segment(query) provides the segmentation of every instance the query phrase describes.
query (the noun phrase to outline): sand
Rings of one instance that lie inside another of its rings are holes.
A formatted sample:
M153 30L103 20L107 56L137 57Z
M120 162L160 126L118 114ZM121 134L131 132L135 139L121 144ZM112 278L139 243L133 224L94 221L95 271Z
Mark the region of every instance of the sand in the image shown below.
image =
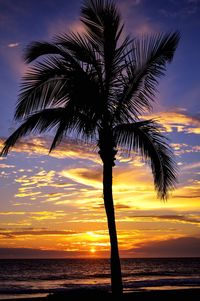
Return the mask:
M117 300L127 301L131 300L136 301L158 301L156 300L165 301L163 300L174 301L178 300L185 301L195 301L199 300L200 296L200 288L191 288L187 289L155 290L149 290L134 292L130 292L124 293L122 297L118 296L119 297L114 297L109 293L100 291L88 290L81 290L68 292L63 293L51 294L46 297L30 298L23 298L7 299L10 301L69 301L80 301L84 300L89 301L99 301L114 300L119 301Z

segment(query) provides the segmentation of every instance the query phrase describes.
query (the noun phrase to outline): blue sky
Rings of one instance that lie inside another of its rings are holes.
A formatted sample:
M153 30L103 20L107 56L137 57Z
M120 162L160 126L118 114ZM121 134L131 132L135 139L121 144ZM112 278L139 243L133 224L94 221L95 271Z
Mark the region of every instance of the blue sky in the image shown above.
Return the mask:
M125 23L125 32L137 37L142 35L179 30L181 34L181 39L173 61L167 68L166 76L160 79L153 113L148 116L159 118L174 149L179 169L179 185L166 205L157 200L152 186L150 173L138 157L128 159L122 156L118 158L115 175L116 183L115 191L121 248L124 256L132 256L142 253L145 257L152 242L149 238L149 232L143 229L151 228L153 241L162 245L163 241L172 245L176 239L186 244L191 236L199 251L200 197L200 105L200 74L199 70L200 56L200 0L168 0L164 1L136 0L116 1ZM53 249L87 254L86 244L91 244L91 248L98 247L100 256L107 251L107 233L101 195L101 165L93 147L92 151L83 145L76 145L71 141L64 141L58 150L48 156L48 147L51 138L50 134L42 137L30 137L22 142L5 158L0 160L0 191L1 195L0 204L1 220L0 247L21 248ZM13 118L21 78L27 69L22 58L23 50L32 40L50 40L56 34L72 30L81 32L82 28L78 19L81 1L47 0L0 0L0 135L1 143L17 126ZM59 229L54 247L50 243L51 235L46 232ZM77 232L68 239L64 239L62 230ZM43 242L37 244L35 238L40 234L43 228ZM77 245L76 236L81 241L81 245ZM128 236L130 243L126 245L125 241ZM77 224L77 219L81 223L80 230ZM160 235L159 229L165 229ZM105 224L98 224L101 219ZM15 238L11 242L10 237Z
M199 34L200 22L200 9L198 0L169 1L149 1L151 0L135 1L127 0L125 1L117 1L122 13L126 26L126 31L133 36L154 32L180 30L182 38L174 61L172 65L168 67L167 77L160 81L160 90L161 96L159 100L159 104L169 109L173 109L177 107L187 109L187 113L199 117L198 99L199 95L199 76L198 64L200 44ZM64 0L52 1L45 0L39 1L16 1L8 0L6 1L0 1L1 12L0 23L1 24L0 65L2 71L0 77L0 91L2 115L1 124L1 129L6 135L8 132L8 126L12 125L13 112L19 88L19 82L25 68L22 62L22 51L32 40L49 40L55 34L69 30L69 28L76 29L78 22L79 10L81 1L62 1Z

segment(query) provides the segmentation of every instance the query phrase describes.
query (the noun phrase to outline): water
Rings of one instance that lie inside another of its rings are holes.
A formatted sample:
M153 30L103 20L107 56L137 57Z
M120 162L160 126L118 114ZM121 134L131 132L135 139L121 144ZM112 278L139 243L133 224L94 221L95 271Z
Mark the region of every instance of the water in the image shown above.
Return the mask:
M110 271L109 260L105 259L24 259L0 260L0 299L9 298L19 296L36 296L70 289L85 288L97 288L110 289ZM122 259L122 265L123 281L125 290L158 289L184 288L193 287L200 287L200 258L176 258L172 259Z

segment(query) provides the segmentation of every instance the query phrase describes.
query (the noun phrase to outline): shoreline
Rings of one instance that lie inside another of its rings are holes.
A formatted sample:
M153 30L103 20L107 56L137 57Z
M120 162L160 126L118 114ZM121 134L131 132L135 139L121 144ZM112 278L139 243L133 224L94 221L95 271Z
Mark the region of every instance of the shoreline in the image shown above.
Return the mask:
M185 288L175 289L173 288L165 290L153 289L146 289L135 291L125 291L123 296L115 298L110 293L100 290L74 290L62 293L53 293L46 296L24 297L20 297L6 298L1 299L0 295L0 300L9 301L56 301L73 300L77 301L81 300L94 301L99 301L104 299L107 300L119 300L130 301L128 300L145 301L150 300L157 301L170 300L168 299L176 300L173 298L177 298L181 300L194 301L198 300L200 293L200 288Z

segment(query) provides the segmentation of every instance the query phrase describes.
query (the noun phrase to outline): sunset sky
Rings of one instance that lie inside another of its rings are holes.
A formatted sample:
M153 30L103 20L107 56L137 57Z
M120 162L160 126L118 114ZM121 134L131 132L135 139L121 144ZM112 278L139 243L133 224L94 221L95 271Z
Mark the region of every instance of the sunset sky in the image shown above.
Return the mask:
M135 154L128 158L125 153L118 153L114 175L113 186L120 253L122 257L157 257L200 256L200 80L200 0L118 0L117 3L125 23L125 31L133 36L177 30L181 32L181 40L172 63L168 66L166 76L160 80L154 110L147 118L154 117L161 122L174 150L179 169L178 184L176 190L171 193L167 203L157 199L150 168ZM95 145L87 146L68 138L54 151L49 156L48 149L52 140L51 133L43 136L30 136L20 142L9 154L7 158L0 158L0 258L13 257L104 257L109 255L109 240L102 196L102 167ZM73 30L81 32L83 28L79 22L80 0L0 0L0 147L7 136L19 125L12 121L21 77L27 69L22 59L23 50L31 41L50 40L56 34Z

